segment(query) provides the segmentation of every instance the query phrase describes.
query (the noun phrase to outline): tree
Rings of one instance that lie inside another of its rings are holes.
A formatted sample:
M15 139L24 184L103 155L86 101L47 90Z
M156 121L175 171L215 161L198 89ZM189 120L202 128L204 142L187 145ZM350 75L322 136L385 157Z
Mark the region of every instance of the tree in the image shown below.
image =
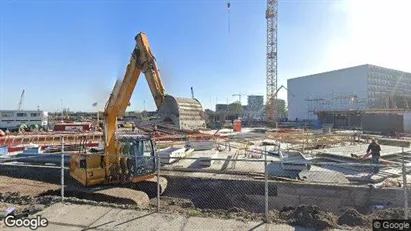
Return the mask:
M229 104L229 111L232 113L237 114L241 114L243 113L243 109L241 103L237 101L236 102Z
M69 108L64 108L62 113L64 117L65 116L68 116L70 112Z
M279 104L281 105L276 105L278 106L278 110L277 110L279 114L278 116L281 118L284 118L282 117L286 118L288 113L287 109L285 104Z

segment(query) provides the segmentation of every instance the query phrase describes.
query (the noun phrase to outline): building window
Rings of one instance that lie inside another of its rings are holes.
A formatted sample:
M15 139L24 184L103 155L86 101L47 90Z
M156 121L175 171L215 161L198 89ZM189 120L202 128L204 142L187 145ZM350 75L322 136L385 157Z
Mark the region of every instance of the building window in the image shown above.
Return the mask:
M39 113L31 113L31 117L35 117L39 116Z
M27 117L27 113L17 113L17 117Z
M15 115L11 112L2 112L2 117L5 118L9 118L14 116Z

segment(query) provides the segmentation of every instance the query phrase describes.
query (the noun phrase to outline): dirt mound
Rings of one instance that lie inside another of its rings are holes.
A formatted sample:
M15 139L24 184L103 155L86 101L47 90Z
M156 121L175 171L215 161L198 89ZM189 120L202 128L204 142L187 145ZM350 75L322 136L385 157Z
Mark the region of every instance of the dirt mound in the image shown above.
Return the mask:
M201 214L201 216L208 217L223 219L233 219L245 221L252 220L260 220L262 219L264 214L249 212L243 209L234 207L227 210L220 209L216 210L210 209L200 209L199 211Z
M6 192L4 193L0 193L0 202L15 204L22 205L27 205L32 203L33 201L33 197L29 195L20 195L20 193L18 192Z
M402 208L390 208L388 209L378 210L371 214L370 213L370 218L373 219L403 219L404 217L404 209ZM411 214L411 208L409 211L409 214Z
M356 226L365 226L369 224L369 219L364 215L360 213L356 210L352 208L349 208L339 217L337 223L340 225L345 225L353 227Z
M224 193L213 193L215 192L210 193L206 192L208 193L203 193L192 199L193 204L198 208L203 209L213 209L217 210L222 209L226 209L235 207L235 205L232 201L232 198L228 195Z
M322 211L317 206L305 205L301 205L295 208L289 207L284 208L279 214L280 218L289 222L290 224L305 227L314 228L317 230L321 230L329 228L337 227L336 217L330 213Z

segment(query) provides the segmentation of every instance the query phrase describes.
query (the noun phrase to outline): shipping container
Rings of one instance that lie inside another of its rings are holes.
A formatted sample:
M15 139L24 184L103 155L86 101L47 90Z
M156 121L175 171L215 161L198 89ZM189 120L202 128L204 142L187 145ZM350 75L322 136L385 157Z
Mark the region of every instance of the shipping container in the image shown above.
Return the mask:
M54 127L54 131L90 131L92 127L92 123L59 123L61 124L56 124Z

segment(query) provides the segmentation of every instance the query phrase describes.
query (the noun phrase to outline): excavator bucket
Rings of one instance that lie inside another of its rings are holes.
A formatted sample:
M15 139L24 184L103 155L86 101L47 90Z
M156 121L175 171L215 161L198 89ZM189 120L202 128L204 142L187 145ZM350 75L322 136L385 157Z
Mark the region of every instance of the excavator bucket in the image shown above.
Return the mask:
M205 120L204 113L202 106L198 100L190 98L185 98L175 97L170 95L166 95L164 101L163 105L159 108L158 112L160 117L165 121L171 122L176 127L183 130L195 130L202 129L206 128L206 124Z

